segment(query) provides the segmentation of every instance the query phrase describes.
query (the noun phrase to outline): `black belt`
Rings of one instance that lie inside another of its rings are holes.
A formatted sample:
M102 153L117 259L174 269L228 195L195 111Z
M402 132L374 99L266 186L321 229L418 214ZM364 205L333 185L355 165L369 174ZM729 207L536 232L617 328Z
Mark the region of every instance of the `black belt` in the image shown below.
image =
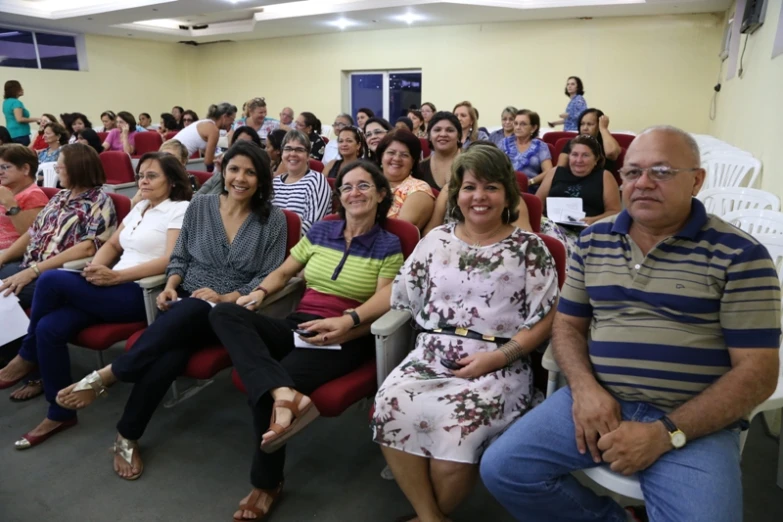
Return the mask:
M481 334L477 332L463 328L441 327L429 331L433 333L450 335L494 343L500 345L504 344L510 341L510 338L504 338Z

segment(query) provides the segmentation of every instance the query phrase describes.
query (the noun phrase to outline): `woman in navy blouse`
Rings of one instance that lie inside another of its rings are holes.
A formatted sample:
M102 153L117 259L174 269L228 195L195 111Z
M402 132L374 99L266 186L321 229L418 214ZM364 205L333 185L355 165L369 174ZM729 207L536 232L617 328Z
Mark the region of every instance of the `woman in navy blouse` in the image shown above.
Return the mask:
M559 115L560 119L556 121L549 122L549 127L554 127L564 123L564 131L578 131L579 129L577 121L581 113L589 107L584 98L584 89L582 81L579 77L572 76L568 78L565 89L565 93L570 99L565 112Z

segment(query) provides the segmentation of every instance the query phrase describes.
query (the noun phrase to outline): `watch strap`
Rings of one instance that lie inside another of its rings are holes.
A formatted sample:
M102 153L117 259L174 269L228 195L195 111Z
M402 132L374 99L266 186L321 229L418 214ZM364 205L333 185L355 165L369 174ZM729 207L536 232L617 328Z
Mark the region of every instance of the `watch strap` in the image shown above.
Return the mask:
M354 309L350 309L345 311L345 314L349 315L352 318L353 322L353 328L357 327L362 323L358 314Z
M678 430L677 426L665 415L659 419L665 426L668 432L671 433L678 431Z

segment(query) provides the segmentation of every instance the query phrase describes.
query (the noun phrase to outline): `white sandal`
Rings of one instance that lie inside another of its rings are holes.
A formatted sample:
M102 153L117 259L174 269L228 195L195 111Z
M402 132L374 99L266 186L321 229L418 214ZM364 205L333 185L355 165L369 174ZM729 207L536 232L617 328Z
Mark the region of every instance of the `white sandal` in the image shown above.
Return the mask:
M118 434L117 438L111 450L114 454L121 457L129 466L133 467L132 460L134 452L139 448L137 441L133 441L125 438ZM118 475L122 479L131 481L136 480L142 475L144 469L143 462L139 467L139 472L136 474L129 477L125 477Z
M107 395L107 389L103 384L102 378L97 371L93 371L78 382L68 393L71 394L83 391L93 391L97 398ZM69 406L61 402L58 394L56 401L58 405L64 408L74 410L82 409Z

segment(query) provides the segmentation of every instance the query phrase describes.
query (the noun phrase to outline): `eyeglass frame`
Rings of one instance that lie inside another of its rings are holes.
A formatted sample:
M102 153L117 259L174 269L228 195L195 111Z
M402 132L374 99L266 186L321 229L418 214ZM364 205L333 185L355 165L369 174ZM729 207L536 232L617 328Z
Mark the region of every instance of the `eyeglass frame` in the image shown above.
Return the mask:
M356 185L344 184L339 187L337 187L337 191L342 195L349 194L355 189L359 190L359 192L364 194L368 192L373 188L377 186L363 181Z
M675 175L681 172L691 172L701 170L701 168L673 168L659 165L645 168L635 167L622 168L618 172L618 174L623 181L633 182L638 181L646 171L649 179L655 182L665 182L669 181L675 177ZM628 174L634 171L639 171L640 173L637 177L631 178L627 177ZM662 173L666 177L660 177Z

